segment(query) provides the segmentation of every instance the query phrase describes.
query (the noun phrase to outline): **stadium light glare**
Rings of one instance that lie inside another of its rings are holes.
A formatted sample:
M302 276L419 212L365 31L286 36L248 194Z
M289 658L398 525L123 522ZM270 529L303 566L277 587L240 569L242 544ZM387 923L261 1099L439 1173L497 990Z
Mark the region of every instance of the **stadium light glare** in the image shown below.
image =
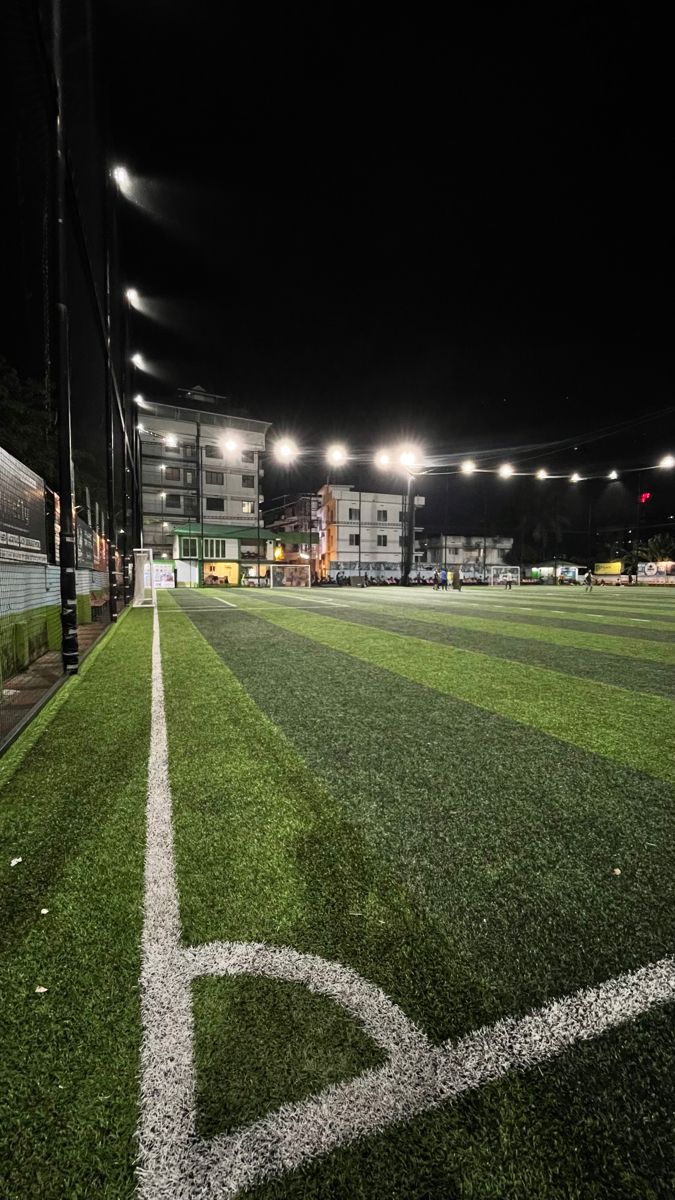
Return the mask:
M165 499L166 497L166 492L163 491L159 493L159 498L161 499Z
M675 457L671 454L667 454L662 458L658 464L660 468L665 469L670 469L675 467Z
M544 468L538 470L536 474L536 478L540 480L546 480L548 477L548 472Z
M298 456L299 450L295 442L291 439L285 438L275 444L273 448L274 455L279 462L289 464Z
M125 297L130 305L133 307L137 307L140 299L139 294L136 288L132 287L125 290Z
M576 472L574 472L570 477L570 481L573 483L577 483L581 481L581 476Z
M178 444L176 436L170 434L165 437L164 442L165 445L170 448L176 448Z
M468 459L462 462L460 469L463 474L468 475L473 474L477 469L477 464L472 459Z
M228 433L223 439L221 445L228 453L232 453L239 449L240 444L239 439L232 433Z
M418 448L408 445L403 445L398 452L398 460L401 466L405 468L412 468L418 464L421 456Z
M340 444L334 444L328 448L326 455L326 459L329 465L334 466L341 466L347 462L348 456L346 448Z
M376 453L374 460L376 466L383 469L388 468L391 464L391 456L388 450L381 450Z
M511 463L506 463L499 467L498 473L501 478L510 478L514 473L514 468Z
M131 186L131 178L126 168L121 165L116 165L112 171L112 176L120 191L124 193L129 193Z
M133 365L137 368L142 370L146 369L145 366L145 361L142 355L138 351L131 356L131 361Z
M143 395L139 393L134 398L134 403L140 407L144 407L145 401Z
M618 477L618 473L616 470L612 470L608 475L608 479L613 480L617 480L619 476Z
M145 426L141 423L140 422L137 426L137 428L138 432L143 433L147 432L146 431Z

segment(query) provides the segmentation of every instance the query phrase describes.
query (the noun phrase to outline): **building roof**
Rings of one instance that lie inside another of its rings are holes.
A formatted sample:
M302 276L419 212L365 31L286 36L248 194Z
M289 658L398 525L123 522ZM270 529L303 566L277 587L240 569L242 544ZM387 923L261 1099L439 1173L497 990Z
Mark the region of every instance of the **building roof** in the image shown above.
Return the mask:
M279 541L285 544L295 544L318 543L320 538L317 532L294 531L290 532L275 531L265 527L249 526L236 526L207 522L203 525L196 519L191 524L175 527L174 533L181 535L196 537L205 536L225 539L255 541Z

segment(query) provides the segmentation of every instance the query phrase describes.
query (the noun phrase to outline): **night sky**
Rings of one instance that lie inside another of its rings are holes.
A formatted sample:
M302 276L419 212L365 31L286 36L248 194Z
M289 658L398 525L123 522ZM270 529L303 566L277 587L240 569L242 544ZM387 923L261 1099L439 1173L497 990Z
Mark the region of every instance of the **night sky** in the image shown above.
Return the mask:
M312 447L337 436L364 447L414 435L433 451L482 452L563 440L565 451L541 460L551 469L586 469L651 461L675 447L673 411L599 441L582 441L589 432L655 414L672 406L672 185L668 42L647 8L632 4L503 5L450 7L331 4L259 5L153 0L101 0L94 18L112 156L142 180L138 206L124 202L120 230L125 279L149 299L150 316L135 317L135 341L158 371L145 390L158 396L199 383ZM306 471L288 482L307 486L322 480Z

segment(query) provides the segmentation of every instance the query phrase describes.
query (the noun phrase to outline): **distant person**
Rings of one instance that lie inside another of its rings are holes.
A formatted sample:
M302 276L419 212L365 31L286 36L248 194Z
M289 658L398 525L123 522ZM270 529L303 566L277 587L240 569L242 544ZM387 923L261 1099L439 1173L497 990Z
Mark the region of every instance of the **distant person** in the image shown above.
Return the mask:
M447 592L448 584L448 573L446 569L442 567L440 574L440 589Z
M584 577L585 588L585 592L592 592L593 584L593 578L592 573L588 570Z
M434 571L433 578L433 588L436 592L439 588L439 576L437 571Z

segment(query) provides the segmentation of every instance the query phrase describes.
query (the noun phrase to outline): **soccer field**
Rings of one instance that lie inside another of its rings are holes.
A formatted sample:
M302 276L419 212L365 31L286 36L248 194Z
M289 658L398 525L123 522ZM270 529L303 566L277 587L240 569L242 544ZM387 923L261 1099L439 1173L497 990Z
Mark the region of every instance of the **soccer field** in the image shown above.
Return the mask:
M159 594L157 609L129 612L0 762L3 1041L0 1194L3 1198L193 1200L245 1194L266 1200L345 1198L469 1200L647 1200L675 1195L674 870L675 716L675 597L644 589L462 591L345 588L262 592L190 590Z

